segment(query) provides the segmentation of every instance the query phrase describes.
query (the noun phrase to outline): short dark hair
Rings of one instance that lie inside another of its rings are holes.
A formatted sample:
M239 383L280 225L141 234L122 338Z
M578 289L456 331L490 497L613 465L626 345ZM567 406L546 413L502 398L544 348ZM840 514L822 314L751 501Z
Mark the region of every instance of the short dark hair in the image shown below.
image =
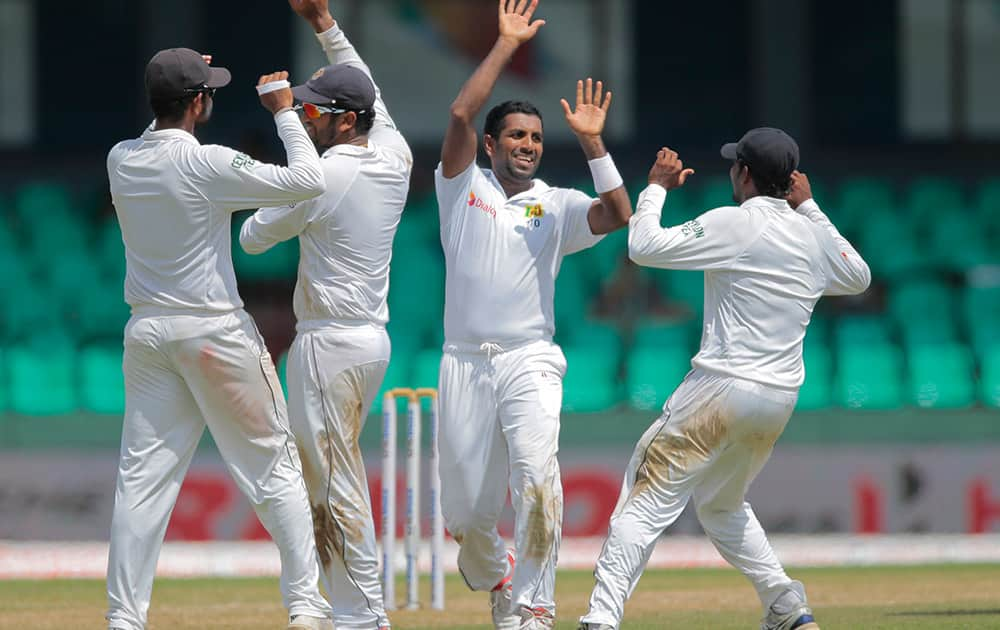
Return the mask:
M519 113L526 114L538 117L541 122L542 116L539 110L531 103L524 101L514 101L512 100L501 103L490 110L487 115L484 127L484 134L497 138L503 129L503 122L506 116L510 114Z
M792 181L790 176L781 181L776 181L757 174L750 165L739 159L740 164L746 167L757 191L761 195L779 199L784 199L791 193Z
M356 132L360 135L367 135L373 126L375 115L374 109L370 109L362 113L360 112L355 112L357 116L355 126Z
M159 120L169 121L171 122L180 120L184 115L188 107L197 95L197 92L178 99L174 99L150 100L150 105L155 117Z

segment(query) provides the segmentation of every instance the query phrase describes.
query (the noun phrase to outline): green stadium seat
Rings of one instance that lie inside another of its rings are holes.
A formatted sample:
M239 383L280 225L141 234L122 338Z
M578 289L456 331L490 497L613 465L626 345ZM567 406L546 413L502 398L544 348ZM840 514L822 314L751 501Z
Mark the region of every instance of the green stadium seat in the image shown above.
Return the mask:
M832 362L829 349L821 342L805 343L803 357L806 374L805 381L800 389L796 409L807 411L827 408L831 405L832 397Z
M578 254L565 258L562 264L555 284L554 305L554 313L557 324L557 334L561 334L563 328L589 315L593 298L600 287L588 285L586 264Z
M97 259L99 267L103 276L120 284L124 282L126 270L125 248L116 217L112 215L104 221L98 230L97 239L98 254Z
M60 305L60 296L55 295L46 285L36 284L32 285L28 280L22 284L16 284L6 289L6 297L0 305L0 317L2 321L3 336L8 341L20 341L33 335L38 331L58 328L63 325L63 318L59 308L53 308Z
M979 394L980 400L984 405L996 408L1000 408L1000 343L986 351L983 356L981 374Z
M927 245L931 258L942 268L958 272L963 272L976 266L1000 262L1000 258L994 252L988 240L988 235L978 220L969 214L956 212L932 223L933 229L929 231Z
M962 296L962 320L967 334L977 355L982 356L982 353L1000 342L1000 284L995 285L975 286L966 287Z
M620 401L619 389L617 379L618 364L616 359L601 351L588 346L582 347L574 347L564 348L568 368L563 384L563 407L565 411L582 413L606 411L617 405Z
M121 345L101 344L94 344L81 349L78 356L79 363L78 367L80 379L80 404L83 409L97 414L123 414L125 407L125 387L122 366L123 350Z
M125 326L130 318L130 308L124 301L123 287L120 281L102 279L90 287L85 299L78 302L67 313L78 339L87 342L97 340L121 340Z
M921 407L944 408L956 408L970 406L975 398L972 357L967 348L959 344L936 344L912 347L909 351L909 397L911 403Z
M424 387L437 388L442 352L439 346L438 348L427 349L423 350L416 354L413 361L411 381L414 387Z
M916 234L911 225L899 217L885 213L873 215L865 218L858 243L861 253L869 264L874 275L892 279L901 277L934 267L934 261L930 260L923 248L919 244Z
M391 320L396 323L396 332L415 337L417 349L429 345L430 341L428 337L432 329L441 326L443 321L445 266L439 247L427 246L420 248L395 247L390 272L389 308Z
M841 229L850 230L859 226L872 216L883 214L893 215L895 211L895 205L891 186L888 181L873 178L862 177L847 179L841 184L836 202L830 205L830 209L823 207L834 223Z
M6 354L6 366L9 377L10 410L19 414L44 416L70 413L77 410L76 351L62 335L51 336L51 331L45 331L37 340L9 348Z
M845 316L838 319L835 326L835 343L839 347L873 343L878 344L889 342L889 328L886 320L878 316L860 316Z
M840 348L838 369L834 384L834 403L849 409L892 409L900 407L903 402L900 353L894 346L884 343L872 342L845 346Z
M952 290L942 282L929 279L900 283L894 286L890 292L889 312L899 327L906 347L916 344L947 342L956 341L957 331L953 309L954 300Z
M964 213L963 195L960 188L956 182L944 178L934 177L925 177L913 181L906 191L904 204L906 214L912 219L923 225L936 227L942 218Z
M101 284L100 271L91 257L82 252L64 252L57 256L53 256L40 267L40 277L47 285L66 315L75 314L83 303L94 298L94 288ZM123 299L120 292L116 298L119 302Z
M996 235L1000 237L1000 178L995 178L983 182L976 193L974 204L974 212L980 225L995 231Z
M653 410L660 409L671 394L682 381L691 368L691 354L682 346L665 346L651 347L639 346L629 354L626 363L626 385L628 401L631 407L641 410Z
M55 182L37 181L22 185L16 192L14 200L14 213L17 219L23 225L31 226L36 224L39 217L67 216L76 214L71 193L64 185Z

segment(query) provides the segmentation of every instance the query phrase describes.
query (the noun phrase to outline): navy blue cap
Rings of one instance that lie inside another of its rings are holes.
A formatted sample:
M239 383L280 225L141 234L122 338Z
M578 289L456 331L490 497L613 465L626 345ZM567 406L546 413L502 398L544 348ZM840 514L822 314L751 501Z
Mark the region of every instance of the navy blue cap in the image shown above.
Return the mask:
M211 67L198 52L188 48L172 48L158 51L147 65L145 72L145 85L149 98L154 101L179 99L194 92L208 88L214 89L228 85L232 77L228 69L220 67Z
M359 68L345 64L333 64L320 69L304 84L292 88L293 96L300 101L318 105L332 106L335 110L364 113L372 109L375 101L375 87L369 76Z
M793 138L778 128L762 127L749 130L737 143L728 143L722 146L720 152L723 158L730 160L739 160L745 163L753 173L772 182L782 182L787 180L798 167L800 158L798 145Z

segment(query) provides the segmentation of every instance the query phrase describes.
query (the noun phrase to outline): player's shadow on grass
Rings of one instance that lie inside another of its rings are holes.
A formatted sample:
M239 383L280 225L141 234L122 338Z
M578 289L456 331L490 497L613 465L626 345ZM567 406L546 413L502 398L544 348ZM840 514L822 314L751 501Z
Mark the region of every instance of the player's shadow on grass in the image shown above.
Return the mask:
M887 616L926 616L930 617L937 616L968 616L991 615L1000 615L1000 609L973 609L971 610L946 610L924 611L902 611L886 613Z

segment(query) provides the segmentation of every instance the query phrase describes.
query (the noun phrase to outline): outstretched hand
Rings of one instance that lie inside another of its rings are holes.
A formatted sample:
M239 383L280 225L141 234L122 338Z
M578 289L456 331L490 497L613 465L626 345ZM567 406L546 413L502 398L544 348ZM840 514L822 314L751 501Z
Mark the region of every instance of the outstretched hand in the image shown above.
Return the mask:
M683 186L689 176L695 173L692 168L684 168L683 163L679 158L677 153L664 146L658 153L656 161L650 171L648 180L648 184L657 184L668 190L674 189Z
M293 11L307 21L318 32L323 32L333 26L333 19L329 11L328 0L288 0L289 4Z
M569 104L564 98L560 101L563 108L566 120L573 132L578 136L598 136L602 133L613 94L609 91L604 94L602 81L597 81L595 86L592 79L588 78L585 85L583 80L577 82L576 107L575 111L571 109Z
M508 39L518 46L528 41L534 37L545 21L540 19L532 22L531 19L538 5L538 0L510 0L499 0L498 13L499 34L501 39Z

